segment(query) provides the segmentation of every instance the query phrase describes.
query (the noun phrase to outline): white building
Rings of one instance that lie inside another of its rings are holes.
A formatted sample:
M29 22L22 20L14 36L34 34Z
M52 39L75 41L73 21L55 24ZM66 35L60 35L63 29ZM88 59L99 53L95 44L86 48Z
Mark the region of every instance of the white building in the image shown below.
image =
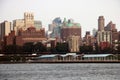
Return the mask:
M99 46L100 42L107 42L111 44L112 42L112 35L111 31L98 31L97 34L97 41Z

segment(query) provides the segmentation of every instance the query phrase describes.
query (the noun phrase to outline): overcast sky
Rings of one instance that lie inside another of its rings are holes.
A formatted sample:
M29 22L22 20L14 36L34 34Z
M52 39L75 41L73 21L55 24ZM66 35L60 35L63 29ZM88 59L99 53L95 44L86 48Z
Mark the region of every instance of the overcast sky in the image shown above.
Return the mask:
M74 22L80 23L82 28L82 35L85 34L85 31L92 31L93 28L98 28L98 24L97 20L100 15L104 16L105 20L105 25L109 24L108 23L108 22L113 21L113 23L115 23L118 30L120 30L120 0L0 0L0 22L3 22L5 20L11 21L15 19L23 19L23 13L26 12L33 12L35 17L34 16L35 20L41 20L43 24L47 29L48 25L48 24L52 23L52 20L57 17L61 17L62 20L65 16L68 20L70 18L74 19Z

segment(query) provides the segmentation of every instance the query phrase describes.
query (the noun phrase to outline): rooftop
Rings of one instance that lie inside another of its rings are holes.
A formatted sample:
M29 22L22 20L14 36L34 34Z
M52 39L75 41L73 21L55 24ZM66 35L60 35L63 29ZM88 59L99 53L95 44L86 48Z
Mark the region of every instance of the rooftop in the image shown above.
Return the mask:
M113 54L86 54L82 57L106 57L111 55Z

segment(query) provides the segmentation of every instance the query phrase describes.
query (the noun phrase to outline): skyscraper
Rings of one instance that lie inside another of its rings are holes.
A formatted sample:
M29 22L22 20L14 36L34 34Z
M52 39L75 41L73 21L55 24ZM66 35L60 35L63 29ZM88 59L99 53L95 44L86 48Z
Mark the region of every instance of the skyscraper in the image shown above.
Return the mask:
M36 27L41 25L41 22L35 21L34 22L34 17L33 13L29 12L25 12L24 15L24 19L19 19L13 20L13 28L15 32L16 35L18 35L18 32L21 28L23 30L27 30L27 28L31 27L32 25L32 27L36 25ZM35 24L34 25L34 23L35 23Z
M65 40L66 42L69 36L74 36L72 35L76 36L80 36L79 38L81 39L81 27L79 23L74 23L73 20L69 19L71 20L65 21L64 19L63 24L61 30L61 38L64 43Z
M24 15L25 29L27 29L29 27L34 26L34 17L33 13L27 12L25 12Z
M112 43L112 35L111 31L105 31L104 28L105 27L104 24L104 17L103 16L99 16L98 23L98 28L97 37L97 41L98 45L102 48L101 49L107 48L105 47L110 47L110 46Z
M97 34L97 40L98 44L101 48L102 49L107 48L105 47L110 47L110 46L112 43L112 36L111 31L98 31Z
M48 36L53 38L57 38L57 41L60 42L61 38L60 34L61 30L62 22L61 23L61 19L62 18L59 17L55 18L52 22L52 24L49 24L49 30L48 31L49 35Z
M98 31L104 31L104 23L105 19L104 21L104 16L99 16L98 23Z
M115 23L114 25L112 21L111 21L106 25L105 30L106 31L113 31L117 32L116 25Z

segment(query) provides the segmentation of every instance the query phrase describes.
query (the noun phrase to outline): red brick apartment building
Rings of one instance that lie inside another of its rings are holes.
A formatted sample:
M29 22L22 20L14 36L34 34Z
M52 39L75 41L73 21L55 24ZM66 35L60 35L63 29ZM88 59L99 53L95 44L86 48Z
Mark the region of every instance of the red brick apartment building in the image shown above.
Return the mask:
M15 44L21 46L25 43L30 42L39 42L47 40L46 36L45 35L45 29L43 28L39 30L35 30L37 29L34 27L31 27L27 28L27 30L19 30L17 37L15 34L15 31L10 31L12 32L8 34L10 35L4 37L4 41L5 43L3 44L7 45L10 45Z

